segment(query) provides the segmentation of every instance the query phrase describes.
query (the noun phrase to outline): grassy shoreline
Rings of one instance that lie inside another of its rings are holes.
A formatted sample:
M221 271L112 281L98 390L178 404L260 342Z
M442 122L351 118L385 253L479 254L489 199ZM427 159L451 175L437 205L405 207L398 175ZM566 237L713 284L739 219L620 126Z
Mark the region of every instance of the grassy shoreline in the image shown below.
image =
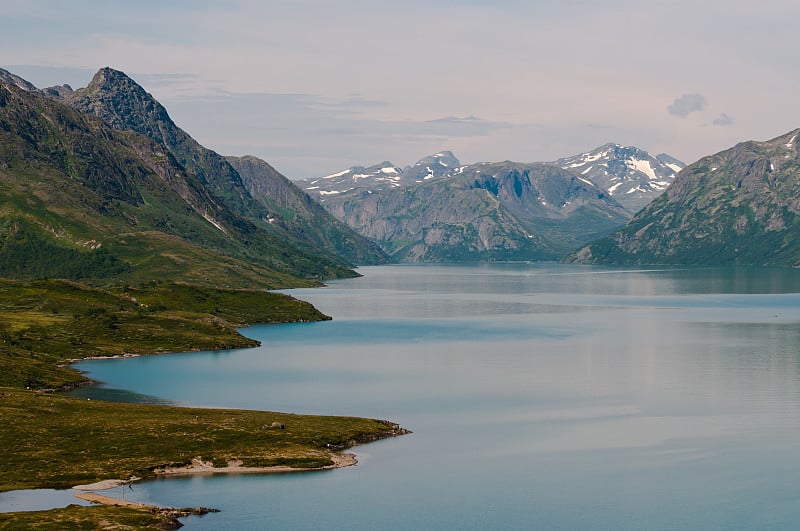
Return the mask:
M51 280L27 282L0 280L0 386L37 389L63 389L86 383L87 379L65 365L76 359L130 355L144 355L205 350L215 350L256 346L258 342L240 335L236 329L252 324L317 321L330 319L311 305L285 295L257 290L219 289L172 283L151 283L141 286L100 289L68 281Z
M222 349L254 346L259 343L238 333L237 328L256 323L316 321L330 319L309 304L281 294L252 290L233 290L164 283L103 289L66 281L23 282L0 279L0 446L14 451L0 452L0 492L28 488L64 488L103 480L154 477L165 470L179 470L201 461L211 472L236 471L228 466L258 469L281 466L287 470L309 470L336 467L338 452L353 445L408 433L394 423L372 419L300 415L262 411L196 408L83 400L52 392L89 384L90 380L67 365L74 359ZM138 520L132 508L68 508L42 513L0 513L0 528L18 528L68 517L70 523L109 522L127 528L123 521L139 521L132 528L163 528L163 515L150 515L151 523Z
M287 467L300 470L319 469L334 466L333 453L356 444L403 433L397 425L376 420L348 417L300 415L252 410L194 408L81 400L57 394L0 387L0 413L7 427L0 429L0 445L15 451L0 453L0 491L34 488L67 488L108 479L151 478L164 474L164 469L180 470L200 460L208 465L204 472L224 472L232 461L243 467Z

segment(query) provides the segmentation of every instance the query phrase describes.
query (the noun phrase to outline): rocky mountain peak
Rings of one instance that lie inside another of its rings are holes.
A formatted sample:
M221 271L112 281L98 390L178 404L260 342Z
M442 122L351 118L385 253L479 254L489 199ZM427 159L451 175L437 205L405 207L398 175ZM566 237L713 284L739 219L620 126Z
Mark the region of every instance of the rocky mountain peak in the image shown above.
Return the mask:
M28 92L32 92L36 93L40 92L38 88L26 80L4 69L0 68L0 82L4 82L15 86L19 88Z
M49 97L56 99L65 99L74 92L71 86L67 84L63 84L42 89L42 93Z
M445 150L429 156L424 157L415 163L414 166L419 166L436 164L452 168L458 167L461 163L450 150Z
M98 70L86 88L89 90L108 90L114 88L137 89L143 90L137 83L123 72L109 67L104 67Z
M86 88L77 90L64 100L81 112L95 115L116 129L135 131L166 147L179 163L192 173L215 194L241 213L256 215L259 209L249 194L235 169L219 154L202 146L175 124L164 107L142 87L123 72L107 67L99 70Z
M460 167L461 163L451 151L440 151L439 153L424 157L411 166L404 168L403 184L412 184L450 176Z
M83 112L94 114L113 127L122 130L131 129L166 145L170 145L170 140L164 137L168 130L177 129L164 107L141 86L123 72L105 66L96 73L86 88L78 89L65 98L72 106Z

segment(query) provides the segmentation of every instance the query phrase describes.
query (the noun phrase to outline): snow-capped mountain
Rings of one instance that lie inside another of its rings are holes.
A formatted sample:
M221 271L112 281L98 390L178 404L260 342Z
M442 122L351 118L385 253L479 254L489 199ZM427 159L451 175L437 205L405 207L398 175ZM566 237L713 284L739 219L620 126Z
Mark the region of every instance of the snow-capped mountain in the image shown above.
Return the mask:
M603 188L621 204L632 213L637 212L665 190L674 179L678 171L685 167L684 163L666 154L654 156L643 150L632 146L624 147L618 144L607 144L591 151L557 160L553 164L576 173L582 179Z
M422 158L412 166L407 166L403 171L403 184L407 185L446 177L458 172L461 164L451 151L444 151Z
M469 166L447 177L379 191L361 189L327 198L323 204L329 212L364 236L377 242L386 253L400 262L440 262L496 260L552 260L581 245L604 235L624 224L631 215L603 190L552 164L502 162Z
M552 259L619 227L643 206L666 189L684 164L668 155L653 156L638 148L608 144L590 152L562 159L554 163L483 162L464 166L449 152L443 150L401 170L387 162L368 168L354 168L300 184L311 194L317 196L327 211L364 236L377 242L386 253L400 261L518 260Z
M312 195L318 197L322 200L329 196L333 196L359 189L365 189L374 191L390 189L404 185L401 181L403 170L394 166L389 160L382 163L367 167L358 166L322 177L297 181L296 184Z
M446 177L454 173L458 173L460 162L450 151L444 151L423 158L412 166L407 166L402 169L387 161L368 167L358 166L322 177L297 181L296 184L313 196L324 202L328 198L356 190L380 191Z
M574 173L582 181L605 190L632 216L665 190L685 164L667 154L653 155L636 147L607 144L590 151L548 163ZM368 167L354 167L324 177L299 181L298 185L324 204L336 197L364 191L378 192L481 171L488 163L479 163L465 166L449 151L442 151L421 159L413 165L401 169L387 161Z

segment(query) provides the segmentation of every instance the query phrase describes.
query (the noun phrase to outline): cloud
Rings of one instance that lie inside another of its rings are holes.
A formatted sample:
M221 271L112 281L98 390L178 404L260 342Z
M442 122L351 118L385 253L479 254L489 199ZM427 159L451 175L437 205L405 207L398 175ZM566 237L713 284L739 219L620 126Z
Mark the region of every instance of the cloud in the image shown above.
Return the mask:
M430 123L443 123L456 124L475 123L483 121L474 115L462 117L454 116L449 116L428 121Z
M694 112L698 112L704 110L707 104L706 98L701 94L683 94L674 100L672 104L668 106L667 111L674 116L685 117Z
M715 126L727 126L733 124L734 121L732 117L731 117L725 113L721 113L718 117L713 120L712 124Z
M486 120L472 115L460 117L458 116L448 116L422 122L418 122L414 124L414 130L418 133L430 135L437 135L445 137L483 137L487 136L497 129L502 129L516 127L510 123Z

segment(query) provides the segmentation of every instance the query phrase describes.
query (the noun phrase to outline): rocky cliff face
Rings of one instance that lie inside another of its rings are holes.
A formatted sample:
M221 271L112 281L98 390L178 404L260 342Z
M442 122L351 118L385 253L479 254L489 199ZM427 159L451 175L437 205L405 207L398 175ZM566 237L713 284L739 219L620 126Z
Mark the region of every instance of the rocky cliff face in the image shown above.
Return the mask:
M643 264L722 264L800 266L800 138L800 130L796 130L766 142L745 142L723 152L704 158L682 170L668 190L637 215L624 227L606 238L590 244L567 258L571 262Z

